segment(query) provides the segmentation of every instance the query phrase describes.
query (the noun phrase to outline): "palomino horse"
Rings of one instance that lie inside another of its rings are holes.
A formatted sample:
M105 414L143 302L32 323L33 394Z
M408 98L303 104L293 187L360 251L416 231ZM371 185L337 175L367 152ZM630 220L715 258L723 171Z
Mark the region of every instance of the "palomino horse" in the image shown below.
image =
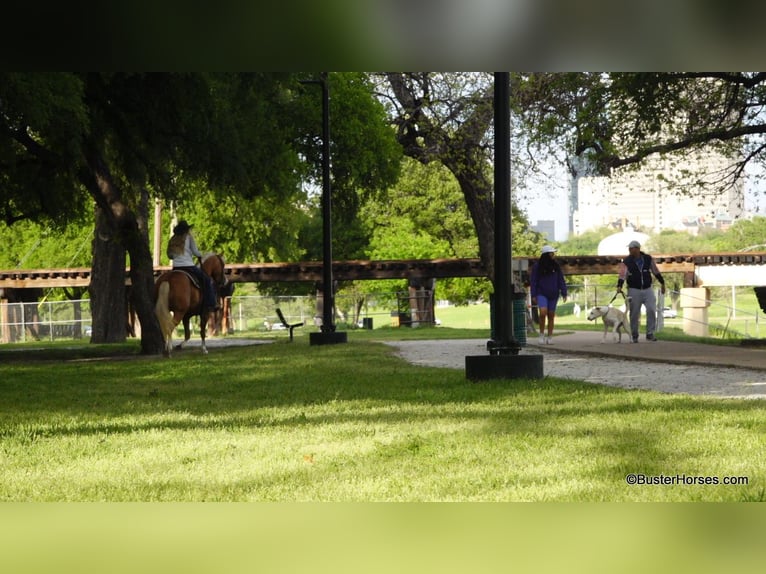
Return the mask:
M183 347L190 338L189 320L194 316L200 316L200 325L201 345L203 354L207 354L205 339L208 314L202 312L202 293L200 288L196 288L188 274L182 270L172 270L164 273L157 279L154 290L155 308L155 313L159 321L165 342L164 356L170 356L172 348L172 333L179 323L183 320L185 338L178 348ZM212 278L217 290L226 285L227 281L224 272L225 262L220 254L207 254L202 261L202 270Z

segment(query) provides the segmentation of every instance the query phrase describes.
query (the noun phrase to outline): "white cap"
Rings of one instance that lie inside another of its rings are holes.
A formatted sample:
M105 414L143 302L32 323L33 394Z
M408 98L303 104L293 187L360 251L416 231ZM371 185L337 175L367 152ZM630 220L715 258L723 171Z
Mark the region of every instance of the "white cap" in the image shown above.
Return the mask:
M552 253L556 252L556 249L549 245L546 245L542 247L541 253L543 254L548 253Z

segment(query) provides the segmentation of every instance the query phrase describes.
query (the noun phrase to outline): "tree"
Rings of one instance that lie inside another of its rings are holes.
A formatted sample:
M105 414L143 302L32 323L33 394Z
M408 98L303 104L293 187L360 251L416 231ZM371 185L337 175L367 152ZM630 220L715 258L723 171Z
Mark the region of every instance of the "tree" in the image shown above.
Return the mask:
M597 252L599 244L605 238L613 234L615 230L607 226L596 229L592 229L576 236L571 237L560 245L559 250L559 255L591 255Z
M64 227L42 224L26 220L8 226L0 222L0 244L4 245L0 253L0 269L47 269L81 267L87 267L91 261L90 249L93 233L92 221L77 220Z
M249 212L247 216L261 214L270 207L274 221L284 205L295 205L303 186L318 171L320 99L299 83L300 75L259 73L88 73L0 74L0 154L4 220L9 224L23 219L67 221L89 203L95 204L96 230L94 234L91 294L94 317L94 341L119 340L125 336L124 268L129 255L133 302L142 325L142 352L161 353L162 339L152 308L153 269L148 244L148 199L177 200L190 190L200 193L215 192L214 205L228 205L236 211L238 202L260 201L263 211ZM335 103L343 110L336 115L360 129L337 130L332 142L338 159L333 181L341 200L378 181L387 186L396 170L394 138L384 125L381 105L374 100L361 75L339 75L338 81L351 103L342 98ZM286 234L278 248L289 254L296 246ZM257 230L263 243L274 228L266 225ZM238 246L246 245L250 237L243 235ZM357 157L367 161L343 161Z
M724 233L719 233L710 239L716 250L723 251L739 251L750 250L763 251L766 247L766 217L755 217L750 220L741 220L735 221L729 229Z
M493 151L491 130L494 116L492 79L489 74L422 73L387 73L384 77L386 83L381 88L400 142L406 155L424 164L437 161L449 170L457 182L469 211L478 240L479 256L487 269L489 278L494 282L494 191L492 177ZM512 177L516 186L523 184L525 171L534 167L530 161L512 161ZM514 224L526 230L528 224L514 204L512 208ZM530 250L534 241L527 245L514 244L514 254L522 254ZM517 159L523 150L517 133L513 149Z
M673 72L669 73L550 73L518 75L515 82L516 108L533 140L538 146L563 151L567 163L575 175L587 172L606 176L617 168L638 165L649 156L690 153L703 149L714 149L735 158L724 172L715 174L713 183L723 189L744 176L746 167L752 162L763 166L766 161L766 117L763 113L766 102L766 72L723 72L705 73Z
M148 74L57 74L6 74L0 77L2 113L2 146L5 171L4 204L6 220L57 218L64 219L89 196L96 206L96 232L94 241L91 292L94 315L94 341L124 339L124 283L125 253L130 255L130 273L134 302L142 327L142 352L161 353L162 338L152 310L153 268L140 206L146 193L173 197L176 179L204 179L214 187L242 190L255 196L266 188L276 189L295 173L296 155L288 153L294 133L278 120L289 115L279 105L285 79L260 75ZM25 189L46 190L37 194L24 194ZM270 141L268 146L254 144Z
M328 76L330 94L331 170L333 245L333 254L335 259L357 259L363 257L370 238L370 228L360 216L360 210L367 201L376 197L399 178L402 150L389 123L384 107L373 95L374 88L368 76L362 73L333 73ZM321 109L315 105L306 115L306 123L312 136L303 140L300 153L306 157L311 170L306 177L314 182L316 192L307 203L312 216L301 231L301 241L307 259L320 260L322 256L321 186ZM307 89L305 105L319 102L319 94Z
M152 307L153 272L146 230L141 224L142 214L134 206L146 204L140 200L147 190L167 198L175 197L177 181L205 180L211 187L229 190L244 197L258 196L296 181L294 174L297 160L289 145L294 136L289 128L283 95L289 78L254 74L88 74L85 78L85 96L91 115L90 129L87 134L81 179L97 203L97 228L91 296L94 301L94 337L99 333L98 328L104 307L107 315L118 315L109 307L120 299L113 295L104 301L103 294L120 292L115 277L126 250L129 255L133 303L142 325L142 351L149 353L161 352L161 338Z
M669 230L663 230L658 234L652 235L647 243L646 249L656 254L688 253L707 252L715 251L713 244L714 244L715 238L722 235L722 231L710 229L705 231L704 227L696 237L685 231Z

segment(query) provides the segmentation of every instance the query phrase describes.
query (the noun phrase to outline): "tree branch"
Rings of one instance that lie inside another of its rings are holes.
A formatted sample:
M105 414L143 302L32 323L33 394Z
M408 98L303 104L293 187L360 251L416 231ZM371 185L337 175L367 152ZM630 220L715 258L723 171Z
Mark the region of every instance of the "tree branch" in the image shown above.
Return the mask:
M724 128L701 133L699 132L691 134L687 137L673 142L646 147L631 155L622 157L605 155L601 157L599 161L610 168L620 167L638 163L650 155L667 153L715 141L730 141L748 135L766 134L766 124L740 126L733 128Z

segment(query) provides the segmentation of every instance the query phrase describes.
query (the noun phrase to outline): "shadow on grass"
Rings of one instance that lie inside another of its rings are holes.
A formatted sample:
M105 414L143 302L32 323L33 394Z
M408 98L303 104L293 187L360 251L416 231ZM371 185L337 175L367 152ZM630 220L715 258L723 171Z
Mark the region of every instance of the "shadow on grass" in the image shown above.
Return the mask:
M704 448L693 441L669 444L675 427L710 433L710 421L717 421L715 428L759 435L766 426L761 402L708 399L620 389L559 379L489 381L479 384L468 382L461 370L412 366L399 358L389 346L351 338L348 344L311 347L306 339L250 347L220 348L203 357L196 348L179 353L169 360L84 361L59 349L46 361L15 361L5 366L1 385L0 438L23 444L64 436L123 435L153 431L217 431L258 435L262 430L332 428L358 438L366 429L373 433L396 426L397 438L375 450L375 457L410 455L430 449L436 452L454 434L467 433L480 445L502 443L510 451L529 445L570 448L591 465L593 478L634 472L658 473L701 455ZM414 429L403 437L402 428Z

